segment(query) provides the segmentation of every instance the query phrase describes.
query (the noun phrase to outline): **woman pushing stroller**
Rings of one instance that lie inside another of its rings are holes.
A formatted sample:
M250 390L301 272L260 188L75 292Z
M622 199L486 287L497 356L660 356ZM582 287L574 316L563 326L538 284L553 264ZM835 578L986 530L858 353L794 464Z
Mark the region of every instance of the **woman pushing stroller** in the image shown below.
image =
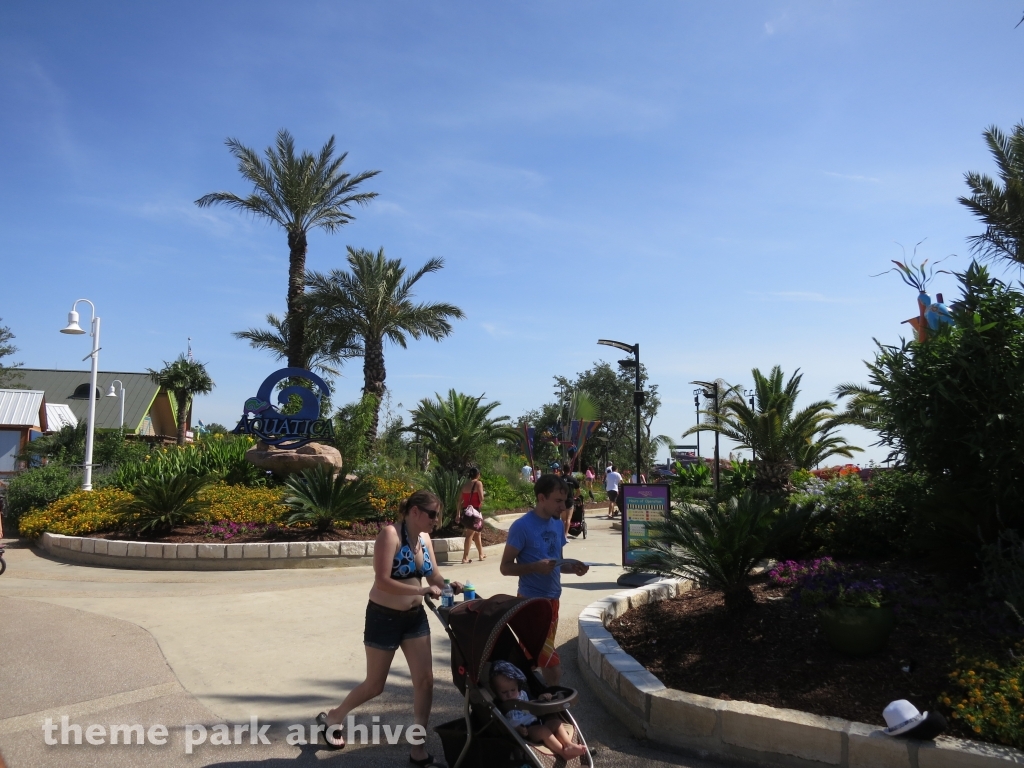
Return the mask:
M364 641L367 668L366 679L352 690L339 706L317 716L316 722L324 727L323 737L329 747L340 749L346 745L340 733L341 725L350 711L383 692L395 653L400 647L408 663L413 689L414 723L426 729L432 702L433 678L429 624L422 600L426 596L439 598L444 581L437 566L430 534L439 520L441 506L437 497L428 491L421 490L414 493L400 505L398 520L382 529L374 544L374 580L365 614ZM421 743L413 745L409 760L411 764L425 768L445 765L432 757ZM462 584L452 581L453 592L461 592Z

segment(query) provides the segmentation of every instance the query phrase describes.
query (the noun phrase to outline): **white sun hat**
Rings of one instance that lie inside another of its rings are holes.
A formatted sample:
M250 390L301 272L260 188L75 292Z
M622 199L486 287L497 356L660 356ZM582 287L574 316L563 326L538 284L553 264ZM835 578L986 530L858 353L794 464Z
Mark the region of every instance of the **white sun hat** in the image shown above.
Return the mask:
M922 713L910 702L906 700L897 700L892 702L884 709L883 714L887 727L883 730L886 734L894 736L905 733L921 723L927 718L928 712Z

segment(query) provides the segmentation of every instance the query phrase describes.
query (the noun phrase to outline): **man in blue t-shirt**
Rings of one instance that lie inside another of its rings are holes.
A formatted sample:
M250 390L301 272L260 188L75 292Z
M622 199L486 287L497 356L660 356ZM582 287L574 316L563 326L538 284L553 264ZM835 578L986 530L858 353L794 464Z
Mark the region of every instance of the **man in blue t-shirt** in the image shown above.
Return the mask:
M535 508L513 523L509 530L506 546L502 556L500 570L503 575L519 577L518 596L548 599L552 608L552 620L544 646L536 661L548 685L556 685L560 678L560 660L555 648L559 603L561 591L560 574L562 569L582 577L590 568L582 563L556 568L557 561L562 559L562 549L566 541L561 515L565 508L568 488L564 480L556 475L542 475L534 485L536 500Z

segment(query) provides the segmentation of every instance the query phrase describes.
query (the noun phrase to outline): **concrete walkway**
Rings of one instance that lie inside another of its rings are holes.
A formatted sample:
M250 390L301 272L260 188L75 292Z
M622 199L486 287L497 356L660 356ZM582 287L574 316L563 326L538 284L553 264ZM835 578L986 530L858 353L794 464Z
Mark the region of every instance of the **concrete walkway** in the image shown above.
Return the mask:
M234 572L127 571L65 564L45 558L35 549L15 548L7 551L8 570L0 580L0 750L11 767L50 765L75 766L161 765L218 766L319 764L371 766L407 765L408 744L351 746L338 753L316 745L290 745L285 742L290 724L309 725L317 712L337 704L363 676L366 667L362 644L363 613L372 576L370 567ZM618 590L621 538L602 517L590 517L590 538L569 543L565 554L597 564L584 579L565 575L558 640L567 685L581 688L583 701L575 713L589 742L599 747L597 762L611 766L703 766L701 761L655 752L634 739L586 690L576 671L576 616L589 603ZM43 720L52 716L59 741L61 715L82 726L119 724L166 725L170 734L166 745L44 745ZM411 689L404 657L398 653L385 694L359 709L357 720L369 724L374 714L388 724L411 723ZM460 717L462 700L451 681L448 638L431 616L436 690L431 725ZM238 733L244 744L225 746L206 743L185 754L186 724L248 724L253 716L272 726L266 735L272 744L249 744L249 733ZM445 577L474 583L481 595L515 592L516 582L498 573L498 553L484 561L444 566ZM441 744L431 730L427 747L440 758Z

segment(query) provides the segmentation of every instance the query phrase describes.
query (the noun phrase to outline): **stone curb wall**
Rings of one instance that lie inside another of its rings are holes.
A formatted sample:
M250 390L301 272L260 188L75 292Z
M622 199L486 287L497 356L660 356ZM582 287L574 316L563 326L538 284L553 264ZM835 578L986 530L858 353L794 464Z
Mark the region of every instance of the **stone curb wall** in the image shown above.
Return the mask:
M109 540L47 533L42 534L36 545L56 559L83 564L132 569L159 570L255 570L289 568L332 568L373 564L374 541L280 542L246 543L195 543L173 544ZM443 538L432 540L438 564L447 564L461 558L464 538ZM502 549L504 544L484 548L486 554Z
M673 751L794 768L837 766L844 768L992 768L1024 763L1024 753L1012 748L944 737L930 743L889 737L877 726L740 701L726 701L668 688L633 658L623 651L606 628L611 621L634 607L674 597L692 588L690 581L664 580L652 585L619 593L591 604L578 617L578 664L587 684L636 737L647 739Z

